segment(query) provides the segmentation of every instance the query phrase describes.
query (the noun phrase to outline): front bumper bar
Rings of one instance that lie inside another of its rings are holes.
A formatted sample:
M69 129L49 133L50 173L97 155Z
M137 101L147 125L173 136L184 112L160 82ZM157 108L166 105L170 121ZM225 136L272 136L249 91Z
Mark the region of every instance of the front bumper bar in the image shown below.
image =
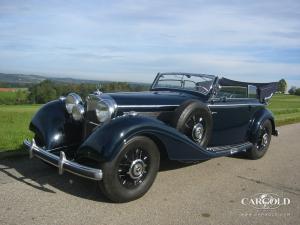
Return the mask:
M36 157L56 167L58 167L59 174L63 174L64 171L67 171L76 175L86 178L94 180L102 180L102 176L103 176L102 170L84 166L75 162L66 159L64 151L60 151L60 156L55 155L46 150L45 150L41 148L36 145L34 140L30 141L26 139L24 142L25 147L26 147L29 152L30 159L31 158Z

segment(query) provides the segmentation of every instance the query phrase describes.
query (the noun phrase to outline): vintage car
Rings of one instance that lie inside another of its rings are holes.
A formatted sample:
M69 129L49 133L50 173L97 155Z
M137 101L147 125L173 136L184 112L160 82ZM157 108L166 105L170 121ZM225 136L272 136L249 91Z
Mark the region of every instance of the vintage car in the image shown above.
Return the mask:
M28 150L31 158L34 156L58 168L59 175L66 171L90 179L98 181L101 190L111 200L117 202L124 202L136 199L144 195L149 189L154 181L160 166L160 159L164 157L170 160L189 162L201 161L222 156L228 156L239 153L244 154L252 159L259 159L265 154L269 146L272 134L278 136L273 115L266 107L268 100L277 89L277 83L249 83L235 81L211 75L183 73L158 73L149 91L141 92L103 93L98 90L91 94L83 101L79 95L72 93L44 105L35 115L30 124L30 130L34 132L35 136L33 140L25 140L24 143Z

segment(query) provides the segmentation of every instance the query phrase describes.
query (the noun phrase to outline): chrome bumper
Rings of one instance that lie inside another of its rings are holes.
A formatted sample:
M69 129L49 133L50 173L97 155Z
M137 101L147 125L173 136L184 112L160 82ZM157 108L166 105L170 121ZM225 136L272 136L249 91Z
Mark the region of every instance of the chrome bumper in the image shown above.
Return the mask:
M60 151L60 156L55 155L41 148L36 145L34 140L30 141L26 139L25 141L24 139L24 144L27 149L29 152L29 157L31 158L36 157L56 167L58 167L59 174L63 174L64 171L67 171L76 175L86 178L94 180L102 180L102 176L103 176L102 170L84 166L75 162L67 160L63 151Z

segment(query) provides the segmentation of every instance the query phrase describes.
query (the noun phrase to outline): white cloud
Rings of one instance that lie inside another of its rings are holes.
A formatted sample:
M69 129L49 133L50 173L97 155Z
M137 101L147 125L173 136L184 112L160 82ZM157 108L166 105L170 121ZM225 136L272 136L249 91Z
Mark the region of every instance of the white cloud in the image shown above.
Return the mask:
M174 71L199 72L219 74L227 74L233 78L246 80L253 79L261 81L277 80L283 76L291 80L300 75L300 59L300 32L300 5L299 1L217 1L145 1L122 0L124 1L94 1L90 2L76 1L46 1L4 1L0 6L0 27L2 31L0 35L0 71L20 71L53 74L81 76L86 75L90 78L100 78L109 74L111 79L150 80L157 71Z

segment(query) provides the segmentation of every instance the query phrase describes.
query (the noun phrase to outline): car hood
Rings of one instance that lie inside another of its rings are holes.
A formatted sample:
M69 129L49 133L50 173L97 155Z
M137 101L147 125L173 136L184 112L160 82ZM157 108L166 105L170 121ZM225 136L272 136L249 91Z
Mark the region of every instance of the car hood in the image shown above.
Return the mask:
M195 99L195 98L199 99L199 97L191 94L182 92L162 91L148 91L144 92L126 92L112 93L108 93L108 95L114 99L118 106L118 107L127 108L135 107L135 106L139 107L143 106L148 107L154 106L152 107L159 106L177 106L181 104L183 102L190 99Z

